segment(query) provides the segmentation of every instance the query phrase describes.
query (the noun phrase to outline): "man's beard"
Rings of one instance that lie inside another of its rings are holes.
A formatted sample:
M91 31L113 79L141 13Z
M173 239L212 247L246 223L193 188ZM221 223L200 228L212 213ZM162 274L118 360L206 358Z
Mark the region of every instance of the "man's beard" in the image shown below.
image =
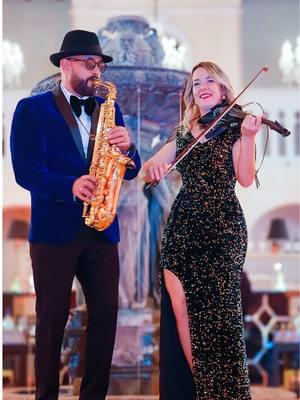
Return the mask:
M72 74L69 84L75 92L81 96L93 96L95 93L95 89L92 85L88 85L88 83L91 79L96 77L97 76L90 77L86 79L82 79L73 73Z

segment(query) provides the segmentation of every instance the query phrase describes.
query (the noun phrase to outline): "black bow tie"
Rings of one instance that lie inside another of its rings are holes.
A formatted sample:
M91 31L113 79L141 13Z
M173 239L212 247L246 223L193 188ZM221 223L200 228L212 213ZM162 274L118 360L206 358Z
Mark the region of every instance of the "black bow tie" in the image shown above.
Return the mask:
M87 115L92 115L96 105L96 102L94 98L92 97L90 97L84 100L72 95L70 98L70 104L74 112L79 119L80 116L82 111L81 106L84 106L85 111Z

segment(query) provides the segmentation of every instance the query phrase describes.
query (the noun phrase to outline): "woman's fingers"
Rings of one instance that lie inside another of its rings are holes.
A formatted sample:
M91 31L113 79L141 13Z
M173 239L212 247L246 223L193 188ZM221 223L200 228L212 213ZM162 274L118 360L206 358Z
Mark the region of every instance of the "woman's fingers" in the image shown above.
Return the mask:
M169 167L169 165L165 163L162 164L158 166L153 167L152 172L153 170L153 175L152 179L158 181L162 179L166 174L167 171Z
M258 116L247 115L243 121L242 125L241 126L241 131L242 135L248 137L252 137L256 135L259 130L261 126L261 118L262 117Z
M170 166L170 164L164 163L159 165L150 167L145 170L145 175L144 180L147 182L155 181L159 181L165 176L167 171Z

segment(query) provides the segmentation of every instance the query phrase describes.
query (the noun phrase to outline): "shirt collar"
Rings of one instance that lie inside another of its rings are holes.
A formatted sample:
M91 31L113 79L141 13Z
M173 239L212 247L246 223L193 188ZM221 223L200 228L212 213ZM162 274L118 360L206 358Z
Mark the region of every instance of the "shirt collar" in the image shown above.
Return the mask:
M70 103L70 97L73 96L74 96L78 97L78 96L77 96L66 89L62 82L60 82L60 86L62 91L66 98L69 103ZM79 97L81 99L86 99L90 96L82 96L84 97Z

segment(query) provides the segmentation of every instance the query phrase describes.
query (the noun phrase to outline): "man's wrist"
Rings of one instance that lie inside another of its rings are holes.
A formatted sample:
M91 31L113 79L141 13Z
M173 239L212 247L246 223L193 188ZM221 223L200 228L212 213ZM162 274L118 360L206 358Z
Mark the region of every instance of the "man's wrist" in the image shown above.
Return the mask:
M132 158L135 154L137 150L135 144L133 143L131 143L126 153L126 156L128 156Z

